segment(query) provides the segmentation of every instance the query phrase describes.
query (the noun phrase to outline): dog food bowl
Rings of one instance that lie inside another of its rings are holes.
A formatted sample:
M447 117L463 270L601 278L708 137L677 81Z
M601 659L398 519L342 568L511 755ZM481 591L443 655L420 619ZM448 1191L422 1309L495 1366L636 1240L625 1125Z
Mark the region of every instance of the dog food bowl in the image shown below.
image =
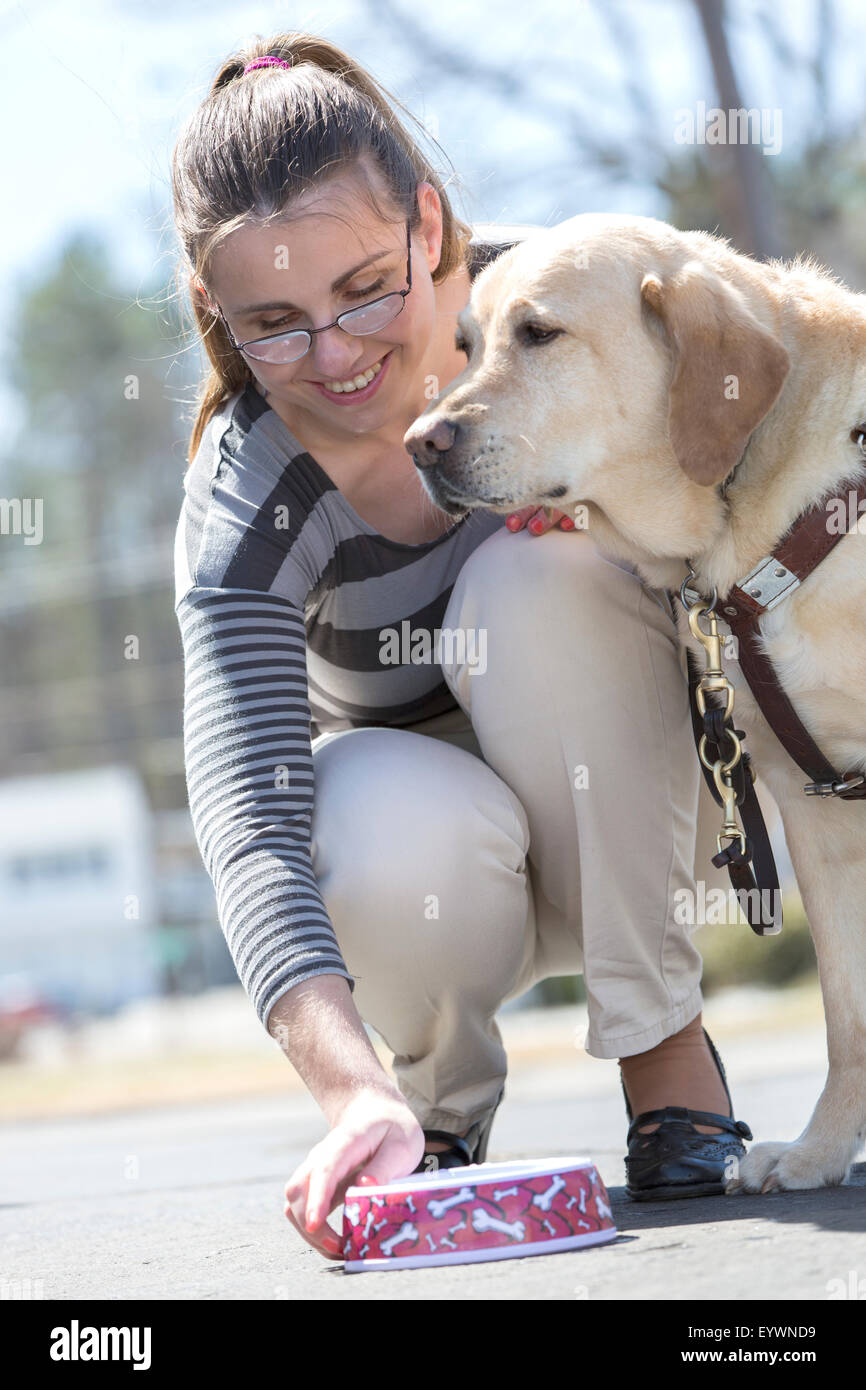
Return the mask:
M343 1213L344 1272L431 1266L545 1254L608 1242L618 1236L606 1189L594 1165L587 1158L569 1157L476 1164L408 1176L379 1185L349 1187L345 1193Z

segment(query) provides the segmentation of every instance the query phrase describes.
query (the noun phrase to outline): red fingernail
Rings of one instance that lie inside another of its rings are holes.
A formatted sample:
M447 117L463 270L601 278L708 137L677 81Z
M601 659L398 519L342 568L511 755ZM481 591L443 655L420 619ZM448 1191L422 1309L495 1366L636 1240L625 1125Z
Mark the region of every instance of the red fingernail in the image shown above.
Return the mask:
M535 519L529 522L529 529L536 535L540 534L544 528L543 524L539 519Z
M520 528L521 523L520 518L515 515L509 515L506 520L507 527L513 532Z
M575 528L575 522L566 516L560 521L561 529L566 530L570 530Z

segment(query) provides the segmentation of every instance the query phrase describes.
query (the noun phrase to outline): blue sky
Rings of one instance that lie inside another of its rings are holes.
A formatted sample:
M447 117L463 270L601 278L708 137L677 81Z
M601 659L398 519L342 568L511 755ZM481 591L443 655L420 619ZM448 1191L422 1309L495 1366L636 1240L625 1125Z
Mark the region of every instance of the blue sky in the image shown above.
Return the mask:
M0 2L0 29L6 61L2 89L6 215L0 224L0 313L5 318L21 278L45 272L68 233L84 225L102 231L132 290L156 269L168 276L175 250L169 227L168 172L170 150L182 118L203 95L218 62L248 35L298 28L324 34L354 54L419 115L438 120L438 136L473 196L469 220L512 220L553 223L589 207L657 214L662 210L649 178L614 187L584 166L564 132L485 91L460 93L440 81L438 71L360 0L318 5L186 3L37 0L25 4ZM592 130L640 140L621 95L628 64L590 0L538 0L530 6L516 0L439 0L434 8L398 2L440 40L502 69L516 66L537 78L540 89L580 108ZM639 33L639 61L650 77L656 128L669 140L676 109L714 96L690 4L682 0L607 0ZM740 0L732 5L732 34L741 86L748 104L783 108L787 149L803 138L808 82L796 63L775 79L755 22L762 0ZM857 0L838 0L840 36L835 46L831 86L835 120L843 125L861 117L863 106L862 64L866 17ZM783 7L785 36L795 54L808 55L816 5L810 0L795 0Z

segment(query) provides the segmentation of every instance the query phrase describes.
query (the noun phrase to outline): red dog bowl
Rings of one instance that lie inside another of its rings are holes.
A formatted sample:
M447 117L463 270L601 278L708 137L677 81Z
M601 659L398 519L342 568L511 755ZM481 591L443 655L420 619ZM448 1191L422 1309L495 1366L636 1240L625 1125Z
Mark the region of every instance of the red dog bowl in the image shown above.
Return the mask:
M343 1208L343 1247L345 1273L382 1268L418 1267L545 1254L612 1241L617 1235L606 1189L594 1165L588 1159L571 1157L480 1164L416 1174L379 1185L348 1187Z

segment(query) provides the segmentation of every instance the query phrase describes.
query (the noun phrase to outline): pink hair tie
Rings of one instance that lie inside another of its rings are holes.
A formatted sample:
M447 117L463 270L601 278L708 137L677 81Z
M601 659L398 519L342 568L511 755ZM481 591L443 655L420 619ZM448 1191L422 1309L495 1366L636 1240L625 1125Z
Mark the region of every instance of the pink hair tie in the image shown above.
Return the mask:
M293 63L271 55L267 55L256 59L247 64L243 70L243 75L254 69L271 66L279 66L290 69Z

